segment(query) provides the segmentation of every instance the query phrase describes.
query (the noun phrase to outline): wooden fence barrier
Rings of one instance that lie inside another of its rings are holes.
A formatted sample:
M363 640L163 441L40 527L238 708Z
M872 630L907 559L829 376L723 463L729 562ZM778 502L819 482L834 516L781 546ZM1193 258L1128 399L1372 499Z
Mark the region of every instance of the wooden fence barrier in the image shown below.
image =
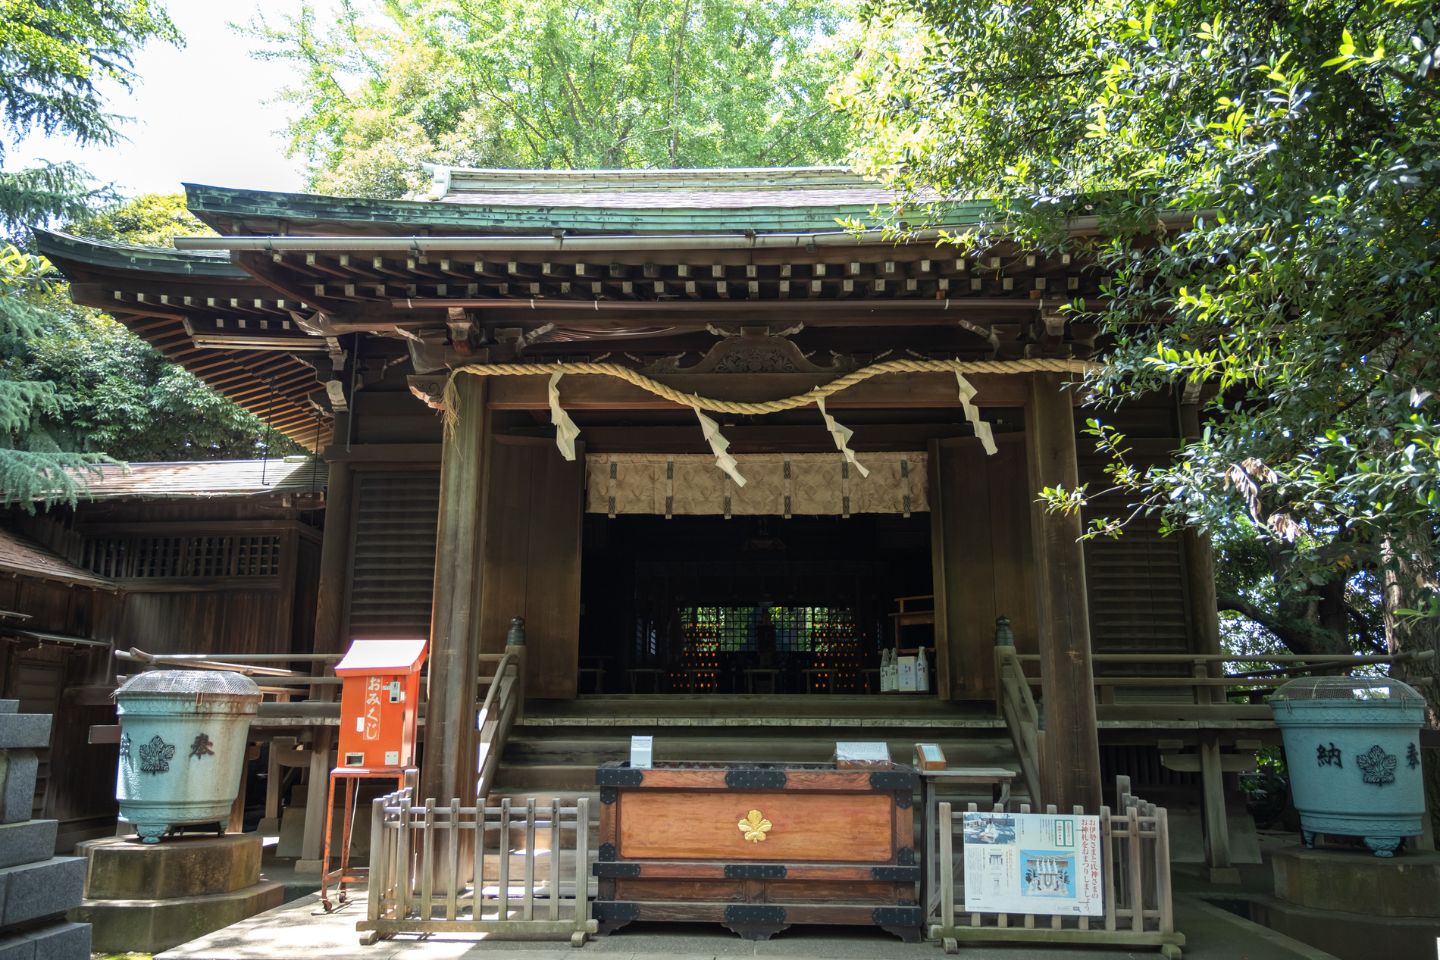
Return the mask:
M1119 780L1120 809L1113 813L1107 805L1100 810L1103 898L1103 914L1097 917L967 912L964 907L963 853L957 865L954 838L963 835L963 811L954 811L950 803L941 803L938 817L941 890L940 917L931 919L930 937L941 940L947 953L958 952L959 942L1019 943L1057 945L1098 945L1157 948L1166 958L1179 958L1185 939L1174 927L1166 810L1129 795L1128 777ZM1020 806L1020 813L1030 813L1028 804ZM979 812L976 804L970 803L968 812ZM1004 813L1004 808L997 804L993 812ZM1052 804L1045 813L1057 813Z
M400 934L484 933L495 939L568 939L578 947L598 926L589 916L589 799L582 797L567 806L555 798L542 807L532 798L522 806L503 801L497 806L462 807L458 798L442 806L431 799L415 805L408 788L375 800L373 805L367 917L356 924L363 945Z

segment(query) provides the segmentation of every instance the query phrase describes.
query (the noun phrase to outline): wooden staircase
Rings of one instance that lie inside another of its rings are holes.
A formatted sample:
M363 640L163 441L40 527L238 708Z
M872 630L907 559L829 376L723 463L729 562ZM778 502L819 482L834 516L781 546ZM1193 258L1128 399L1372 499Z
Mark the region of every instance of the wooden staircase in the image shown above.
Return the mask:
M950 766L997 766L1020 769L1009 733L988 705L944 703L927 694L874 696L657 695L583 696L572 701L531 701L511 731L490 794L492 801L532 797L571 799L582 795L593 798L592 810L598 811L598 793L593 783L595 767L604 762L627 759L631 735L653 734L655 761L774 762L825 762L831 758L836 740L886 740L893 760L911 763L915 742L939 742Z

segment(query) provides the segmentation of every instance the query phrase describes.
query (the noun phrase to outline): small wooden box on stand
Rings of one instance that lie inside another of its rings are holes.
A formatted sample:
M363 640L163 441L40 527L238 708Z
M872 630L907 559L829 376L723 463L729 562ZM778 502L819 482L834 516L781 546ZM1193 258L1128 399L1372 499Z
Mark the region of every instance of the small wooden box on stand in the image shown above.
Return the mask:
M337 903L347 901L347 885L365 879L365 868L350 868L349 861L358 781L367 779L392 780L401 788L413 784L420 671L426 655L425 639L361 639L353 641L347 655L335 666L335 674L343 678L339 742L340 765L332 770L329 778L321 878L321 902L327 911L334 908L328 893L331 882L337 885ZM337 869L330 869L335 798L339 782L345 783Z

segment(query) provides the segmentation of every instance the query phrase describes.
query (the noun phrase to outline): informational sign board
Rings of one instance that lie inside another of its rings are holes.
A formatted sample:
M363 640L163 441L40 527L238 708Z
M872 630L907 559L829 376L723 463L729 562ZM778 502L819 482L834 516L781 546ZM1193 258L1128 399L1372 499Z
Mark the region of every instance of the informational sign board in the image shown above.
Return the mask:
M635 769L648 769L652 768L653 752L653 736L648 735L644 736L637 735L631 737L630 766Z
M1099 817L1091 816L991 813L965 813L963 824L965 910L969 912L1100 916L1104 911Z

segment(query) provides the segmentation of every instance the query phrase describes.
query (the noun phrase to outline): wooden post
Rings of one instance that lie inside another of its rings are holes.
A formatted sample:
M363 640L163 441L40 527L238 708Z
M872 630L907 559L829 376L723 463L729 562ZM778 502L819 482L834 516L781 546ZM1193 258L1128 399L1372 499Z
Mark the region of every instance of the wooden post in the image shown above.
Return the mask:
M486 472L484 461L490 422L485 378L464 375L456 380L461 420L444 441L441 464L440 493L430 644L430 663L420 796L474 799L476 770L475 693L477 682L477 659L480 649L478 600L481 586L481 546Z
M324 653L341 653L347 648L347 640L343 635L351 550L354 473L348 461L329 462L326 490L326 513L319 566L313 651ZM335 416L335 436L344 436L349 413Z
M1217 735L1212 732L1202 733L1199 745L1204 831L1209 879L1216 883L1240 883L1239 871L1233 866L1231 858L1221 753Z
M297 865L297 872L307 874L320 873L327 813L329 775L332 768L332 754L336 728L326 726L313 728L307 787L305 816L300 859Z
M526 641L523 617L515 616L512 620L506 638L506 652L512 656L514 665L515 685L513 692L515 704L515 721L523 720L526 700L526 674L527 670ZM502 683L504 678L497 675L494 683Z
M1043 702L1044 734L1041 749L1041 787L1045 799L1063 809L1082 804L1086 810L1098 810L1101 800L1098 745L1083 549L1079 539L1083 529L1079 516L1052 512L1037 500L1031 508L1038 601L1039 645ZM1060 486L1073 491L1079 484L1075 424L1070 392L1061 389L1066 377L1060 374L1032 375L1026 409L1026 441L1029 487L1033 498L1044 487Z

